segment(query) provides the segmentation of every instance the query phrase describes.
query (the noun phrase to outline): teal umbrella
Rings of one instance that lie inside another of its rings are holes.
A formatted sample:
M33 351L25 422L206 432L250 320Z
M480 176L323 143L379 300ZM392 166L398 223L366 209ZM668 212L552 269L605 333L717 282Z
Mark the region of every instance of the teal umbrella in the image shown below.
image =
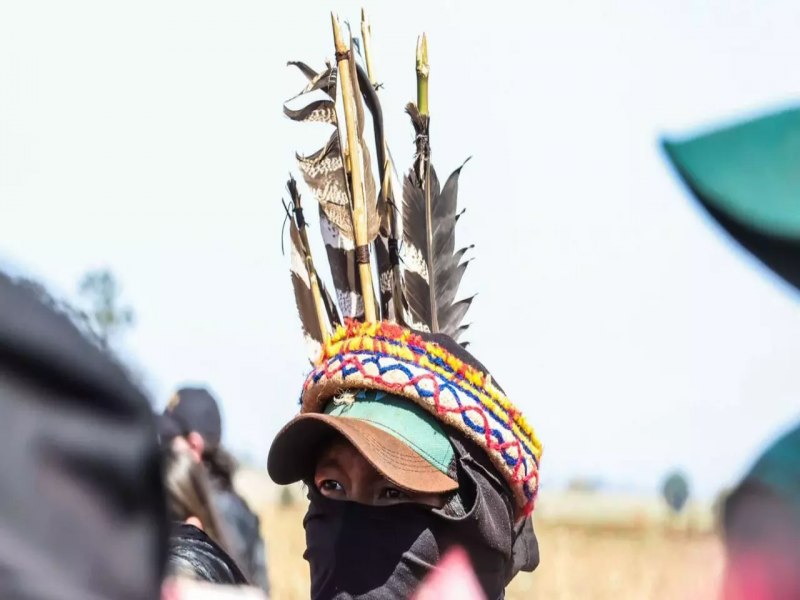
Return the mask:
M703 207L729 234L770 268L794 286L800 289L800 108L794 108L681 141L664 140L663 145L670 160L685 183Z

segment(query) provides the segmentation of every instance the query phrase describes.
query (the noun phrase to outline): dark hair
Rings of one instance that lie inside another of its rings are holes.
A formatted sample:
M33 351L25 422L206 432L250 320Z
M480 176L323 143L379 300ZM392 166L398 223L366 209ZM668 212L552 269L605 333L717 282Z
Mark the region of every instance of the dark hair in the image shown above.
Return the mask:
M220 489L229 490L233 490L233 476L238 467L237 461L230 453L220 446L216 446L206 450L203 455L203 463L212 482Z
M182 523L173 523L171 534L169 538L167 562L167 571L170 576L187 577L197 580L213 583L235 585L248 585L248 581L234 561L223 549L201 530L194 526Z
M226 550L229 546L221 525L221 521L213 504L211 488L207 473L203 465L194 461L188 451L182 451L167 447L164 451L164 480L167 493L167 506L170 519L177 521L185 521L191 517L197 518L202 525L204 531L218 544Z

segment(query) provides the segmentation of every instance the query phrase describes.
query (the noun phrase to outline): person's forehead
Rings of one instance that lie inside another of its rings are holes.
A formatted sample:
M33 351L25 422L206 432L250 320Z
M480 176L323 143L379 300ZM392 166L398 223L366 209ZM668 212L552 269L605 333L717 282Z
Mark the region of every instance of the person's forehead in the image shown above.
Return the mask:
M348 440L341 436L334 436L330 441L325 444L320 452L317 462L318 465L333 464L344 466L360 461L367 462L361 454Z
M322 451L317 463L317 468L338 468L345 471L351 476L357 476L362 479L367 479L378 481L386 480L363 456L349 441L339 436L332 439Z

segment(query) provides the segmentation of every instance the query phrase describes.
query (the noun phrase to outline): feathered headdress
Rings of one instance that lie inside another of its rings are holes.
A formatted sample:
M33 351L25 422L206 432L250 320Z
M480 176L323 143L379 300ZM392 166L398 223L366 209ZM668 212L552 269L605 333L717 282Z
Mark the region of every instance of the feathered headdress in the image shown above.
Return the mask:
M334 294L329 294L315 266L307 233L308 225L295 179L288 180L290 203L284 203L290 223L292 283L313 369L303 385L302 412L320 412L329 398L343 389L375 388L403 396L421 405L443 422L458 429L482 446L514 490L520 516L530 513L536 493L541 445L526 421L480 363L458 344L467 327L463 322L473 297L458 299L458 289L468 263L468 247L456 249L455 230L460 214L457 199L460 166L441 185L431 161L427 39L424 34L417 43L417 101L406 106L415 133L415 157L399 188L394 179L394 169L386 140L371 47L371 30L362 11L363 66L357 59L353 37L346 41L337 18L332 15L335 61L319 72L302 62L289 62L307 78L307 84L291 101L298 109L283 108L286 115L294 121L330 124L332 133L320 150L306 156L297 155L300 173L319 204L319 224L329 264ZM366 112L371 115L372 135L366 133Z

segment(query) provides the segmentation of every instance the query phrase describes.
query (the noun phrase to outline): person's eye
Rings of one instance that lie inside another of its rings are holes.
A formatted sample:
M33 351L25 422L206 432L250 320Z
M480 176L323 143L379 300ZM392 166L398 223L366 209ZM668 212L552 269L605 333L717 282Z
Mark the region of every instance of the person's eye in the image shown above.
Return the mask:
M343 493L344 489L341 483L335 480L331 479L323 479L318 484L318 488L321 492L326 493L336 494Z
M405 493L395 488L387 487L380 491L379 498L382 500L395 501L399 501L408 499L408 495Z

